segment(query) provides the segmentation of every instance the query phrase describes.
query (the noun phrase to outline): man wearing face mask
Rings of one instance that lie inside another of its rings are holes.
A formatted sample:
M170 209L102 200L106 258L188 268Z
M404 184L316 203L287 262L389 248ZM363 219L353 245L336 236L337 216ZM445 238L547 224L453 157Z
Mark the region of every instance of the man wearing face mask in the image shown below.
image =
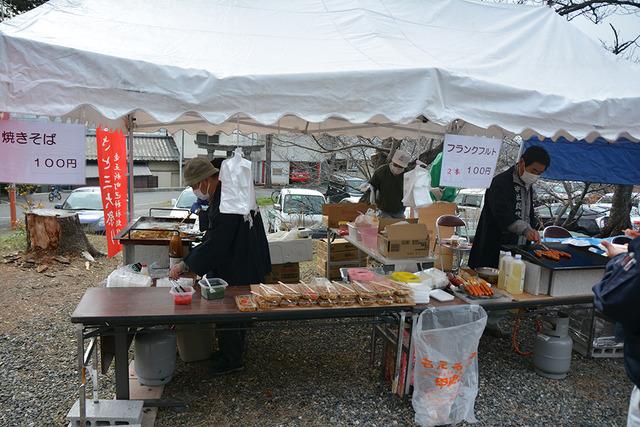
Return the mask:
M263 282L265 275L271 271L269 248L261 216L259 211L253 211L247 216L236 214L224 214L220 212L221 190L221 183L218 178L219 170L204 158L195 158L186 165L184 172L185 183L191 186L198 199L209 200L209 206L206 212L208 224L202 243L192 249L182 262L172 267L168 276L177 279L182 272L191 271L200 276L206 275L210 278L221 278L231 286L238 285L249 285ZM217 375L243 370L246 344L246 330L227 330L217 332L219 352L214 355L212 374ZM242 328L243 324L224 323L225 328Z
M484 267L498 267L500 250L503 245L521 245L528 241L539 242L541 237L536 229L537 224L535 218L533 206L533 193L532 186L550 165L550 157L544 148L534 146L527 149L517 164L506 171L494 177L490 187L486 190L484 206L481 213L468 263L471 268Z
M369 183L376 195L376 204L379 210L378 213L379 217L394 218L404 218L404 206L402 202L403 194L403 190L404 172L410 161L410 156L406 151L400 150L396 150L390 163L379 167L374 173Z

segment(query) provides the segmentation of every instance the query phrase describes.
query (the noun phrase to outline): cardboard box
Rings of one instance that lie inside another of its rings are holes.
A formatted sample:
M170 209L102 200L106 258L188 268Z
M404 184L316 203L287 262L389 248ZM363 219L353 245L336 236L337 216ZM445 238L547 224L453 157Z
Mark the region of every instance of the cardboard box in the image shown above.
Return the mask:
M272 272L268 274L265 278L265 283L276 283L279 281L286 283L298 283L300 279L300 271L298 263L287 263L283 264L276 264L272 265Z
M372 205L361 203L354 204L350 203L339 203L335 204L324 204L322 207L322 214L327 216L327 224L329 228L338 228L340 221L354 221L359 214L367 211Z
M331 250L331 256L330 261L353 261L359 259L359 250L355 248L345 251L335 251ZM322 259L327 260L328 254L325 248L319 247L316 253L318 257Z
M351 251L357 248L350 243L346 240L342 238L336 238L331 244L331 252L338 252ZM327 251L327 239L322 238L315 240L315 247L316 251L321 250Z
M272 265L298 262L305 261L309 261L313 259L313 239L296 239L294 240L274 241L269 243L271 261Z
M400 224L395 225L386 221L381 221L379 226L378 245L379 252L384 256L391 259L406 258L416 258L429 256L429 235L426 225L418 223Z
M445 202L436 202L429 206L418 209L418 215L419 217L418 222L426 225L428 233L432 238L435 245L436 230L435 225L438 218L443 215L456 215L457 206L455 203ZM455 230L453 228L445 227L441 229L441 238L447 238L452 236Z

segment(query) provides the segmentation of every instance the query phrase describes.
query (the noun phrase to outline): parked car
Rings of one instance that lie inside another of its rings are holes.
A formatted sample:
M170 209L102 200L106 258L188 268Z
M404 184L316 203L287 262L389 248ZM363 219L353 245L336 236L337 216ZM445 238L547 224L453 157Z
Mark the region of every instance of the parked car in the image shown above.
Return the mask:
M566 227L569 231L573 231L591 236L598 234L602 230L598 223L598 220L607 209L595 206L581 205L578 211L573 224ZM553 224L558 214L563 207L562 203L556 203L552 204L535 207L535 212L544 227L548 226ZM562 214L562 219L567 219L569 212L569 208Z
M630 212L630 222L632 227L636 229L640 228L640 211L637 206L633 206ZM596 219L597 222L600 229L602 229L606 226L610 216L610 207L606 209L606 204L602 205L598 204L607 211L603 211L604 215Z
M610 209L612 206L614 193L607 193L601 197L594 205L605 207ZM632 193L631 200L634 206L640 207L640 193Z
M474 237L484 203L486 189L461 189L458 194L455 200L460 218L464 220L467 225L467 229L470 237Z
M356 203L363 194L360 187L367 182L365 179L349 175L341 174L335 174L330 176L326 192L326 197L329 203L338 203L348 198L349 202Z
M584 183L580 182L567 182L569 189L569 193L563 182L541 180L536 183L534 188L535 202L536 205L549 204L554 204L566 200L572 199L580 196L584 188Z
M169 216L176 218L185 218L188 214L191 207L196 201L197 197L194 193L191 187L186 187L181 193L178 198L172 200L172 209L170 212Z
M78 214L79 220L86 232L104 234L105 230L104 214L100 187L82 187L72 191L63 203L55 205L55 209L61 209L73 212Z
M319 230L323 228L322 223L322 205L326 203L325 196L318 191L305 189L291 188L286 188L281 190L272 209L269 213L269 228L271 232L283 230L289 230L300 227L304 227Z
M310 174L308 171L300 170L292 170L290 173L290 182L293 183L305 183L309 181L310 179Z

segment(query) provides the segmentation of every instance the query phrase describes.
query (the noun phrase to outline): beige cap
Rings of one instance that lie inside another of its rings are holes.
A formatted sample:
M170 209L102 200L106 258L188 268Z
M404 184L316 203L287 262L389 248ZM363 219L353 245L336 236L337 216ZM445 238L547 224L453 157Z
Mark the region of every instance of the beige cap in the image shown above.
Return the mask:
M396 150L393 156L392 161L394 163L405 168L406 168L411 160L409 153L403 150Z
M205 179L218 173L220 170L213 166L208 159L198 157L189 161L185 167L184 172L184 178L185 182L188 186L192 186Z

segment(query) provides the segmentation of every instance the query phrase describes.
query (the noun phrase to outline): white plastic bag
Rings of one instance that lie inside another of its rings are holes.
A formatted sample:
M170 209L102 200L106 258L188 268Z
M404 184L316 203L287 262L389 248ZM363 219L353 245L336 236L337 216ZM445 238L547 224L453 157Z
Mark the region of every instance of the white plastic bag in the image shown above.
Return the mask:
M129 265L120 267L109 274L106 285L108 287L150 287L152 282L151 277L133 271Z
M463 421L476 422L474 411L475 400L478 392L478 362L477 353L479 341L487 321L487 314L480 305L461 305L426 309L421 313L412 337L415 347L415 367L413 371L414 391L412 399L416 423L421 426L432 426L459 423Z
M447 286L449 282L447 275L442 271L435 268L431 268L417 273L418 276L425 281L430 282L433 289L441 289Z
M378 220L376 212L372 209L368 209L366 213L358 215L354 221L354 223L357 228L364 227L378 227Z
M252 211L257 211L257 205L252 173L251 161L244 159L242 154L242 150L239 146L235 151L233 157L224 161L221 166L219 178L222 183L220 210L221 213L247 215Z
M430 175L423 162L417 161L416 167L412 170L404 174L404 179L403 188L404 196L402 200L404 206L416 208L423 207L430 205L433 203L430 193L431 188Z

